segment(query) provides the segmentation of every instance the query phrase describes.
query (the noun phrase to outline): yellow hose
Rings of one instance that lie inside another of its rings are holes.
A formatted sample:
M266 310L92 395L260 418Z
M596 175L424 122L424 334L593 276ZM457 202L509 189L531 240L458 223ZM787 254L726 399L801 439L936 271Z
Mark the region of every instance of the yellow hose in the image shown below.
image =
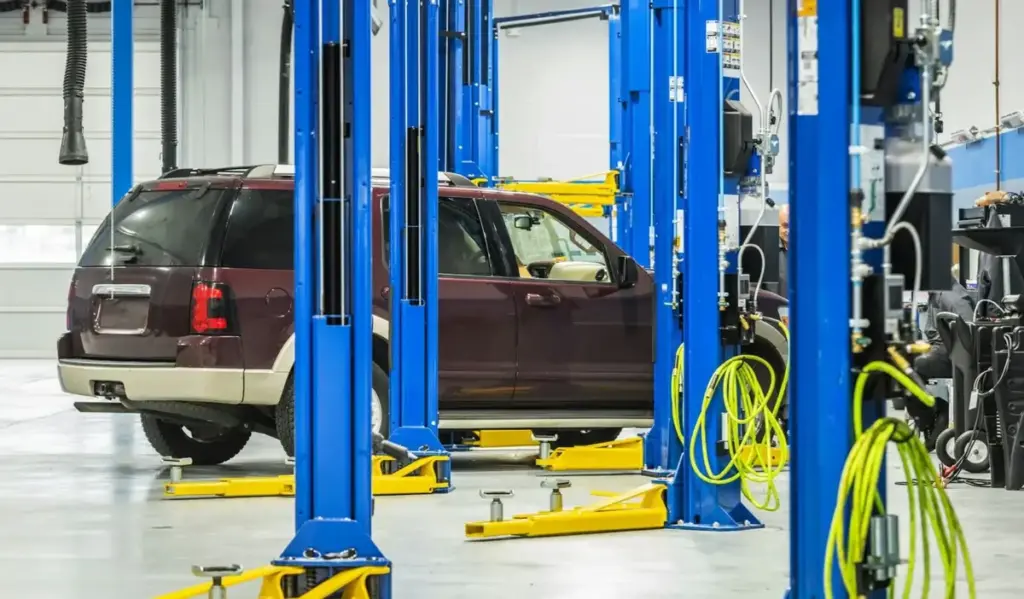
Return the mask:
M864 562L872 516L885 514L885 507L878 493L878 483L881 478L888 442L895 443L906 476L910 518L909 553L902 597L909 599L917 563L917 536L921 537L923 564L922 597L928 597L931 572L930 534L934 536L945 579L943 597L954 598L958 555L963 556L969 598L976 598L974 575L963 531L927 449L905 422L894 418L881 418L865 431L862 414L865 390L872 373L889 375L926 406L934 406L935 400L898 369L886 362L876 361L866 366L856 378L853 396L853 423L855 442L844 466L827 544L824 568L825 598L832 599L833 570L837 559L845 590L850 597L864 596L857 587L858 566ZM849 526L844 526L846 509L849 509Z
M775 511L781 506L776 480L788 462L788 448L785 431L777 418L783 396L788 386L789 368L788 361L776 394L776 373L769 362L760 357L751 355L738 355L727 360L715 370L706 388L700 413L690 437L689 450L690 464L697 477L708 484L723 485L739 481L743 495L754 506L767 511ZM723 431L730 461L717 472L711 464L716 439L707 432L710 406L719 387L721 385L727 422ZM681 443L685 444L681 416L681 399L679 389L683 374L683 346L677 350L675 367L672 374L672 415L676 433ZM761 387L752 363L760 364L768 371L770 379L767 391ZM756 498L750 488L751 483L765 484L767 488L763 499ZM781 458L777 464L772 461L772 437L777 440ZM757 438L757 421L760 416L764 425L764 433L761 439ZM698 438L700 439L702 460L697 459ZM779 324L788 340L788 331L784 324ZM743 452L744 448L754 450L752 456ZM777 396L778 400L773 407L770 400Z

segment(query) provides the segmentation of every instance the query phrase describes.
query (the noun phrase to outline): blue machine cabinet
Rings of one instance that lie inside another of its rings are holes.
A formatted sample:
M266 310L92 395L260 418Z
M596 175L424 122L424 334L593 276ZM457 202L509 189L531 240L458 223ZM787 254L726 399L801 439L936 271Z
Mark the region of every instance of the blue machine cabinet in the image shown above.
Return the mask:
M371 417L368 399L371 394L371 242L370 93L371 3L358 0L299 0L295 2L295 288L295 506L296 534L275 563L303 567L313 572L312 584L347 568L390 565L371 539ZM382 575L375 581L377 597L390 597L390 575Z

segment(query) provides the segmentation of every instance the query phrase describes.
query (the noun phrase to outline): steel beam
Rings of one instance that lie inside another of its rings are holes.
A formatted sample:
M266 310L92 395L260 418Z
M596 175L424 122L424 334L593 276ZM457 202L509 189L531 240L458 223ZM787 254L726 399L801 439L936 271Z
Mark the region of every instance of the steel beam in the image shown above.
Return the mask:
M111 72L112 180L111 195L112 205L116 205L130 190L133 185L133 138L134 35L133 6L131 2L112 3L111 30Z
M390 439L413 450L419 455L448 455L438 437L438 289L437 246L439 135L439 1L395 0L391 10L391 170L389 209L392 314L390 400ZM445 460L443 480L447 480L450 469Z
M305 567L311 574L302 583L311 586L343 570L390 564L371 539L371 417L368 399L371 394L371 229L370 150L371 26L370 3L358 0L299 0L295 2L295 242L295 505L296 533L276 564ZM379 597L390 597L390 579L385 568L374 583Z
M790 315L793 322L791 353L791 429L792 447L790 507L791 598L808 599L822 596L825 550L842 469L852 443L849 435L836 432L849 430L851 418L849 343L850 293L850 172L850 0L830 0L826 2L790 2L788 23L790 120L789 187L791 214L789 285ZM831 592L836 599L846 596L837 567ZM809 61L801 65L800 56Z

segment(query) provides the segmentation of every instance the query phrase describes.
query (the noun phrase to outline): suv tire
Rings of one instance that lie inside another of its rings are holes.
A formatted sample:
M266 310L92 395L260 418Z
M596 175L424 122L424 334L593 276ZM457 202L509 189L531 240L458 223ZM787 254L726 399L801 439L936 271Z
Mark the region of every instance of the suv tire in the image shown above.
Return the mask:
M277 436L288 457L294 457L295 422L294 417L294 393L293 376L289 376L280 401L275 408L275 423ZM389 381L387 373L377 364L373 362L371 380L375 406L373 410L379 413L380 423L378 432L386 439L389 434ZM376 414L371 414L372 419Z
M210 438L206 439L188 435L184 426L162 418L158 415L143 413L140 417L144 433L151 446L162 456L177 458L190 458L193 464L201 466L219 465L233 458L244 448L251 436L251 430L241 427L222 429Z

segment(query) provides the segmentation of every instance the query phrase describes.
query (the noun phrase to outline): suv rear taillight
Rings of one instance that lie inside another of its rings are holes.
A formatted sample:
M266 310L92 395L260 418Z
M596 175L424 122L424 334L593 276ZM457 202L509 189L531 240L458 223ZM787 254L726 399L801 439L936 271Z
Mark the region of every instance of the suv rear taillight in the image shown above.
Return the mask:
M195 282L192 289L191 316L191 329L193 333L202 334L211 334L227 332L229 328L229 290L225 284L209 282Z

